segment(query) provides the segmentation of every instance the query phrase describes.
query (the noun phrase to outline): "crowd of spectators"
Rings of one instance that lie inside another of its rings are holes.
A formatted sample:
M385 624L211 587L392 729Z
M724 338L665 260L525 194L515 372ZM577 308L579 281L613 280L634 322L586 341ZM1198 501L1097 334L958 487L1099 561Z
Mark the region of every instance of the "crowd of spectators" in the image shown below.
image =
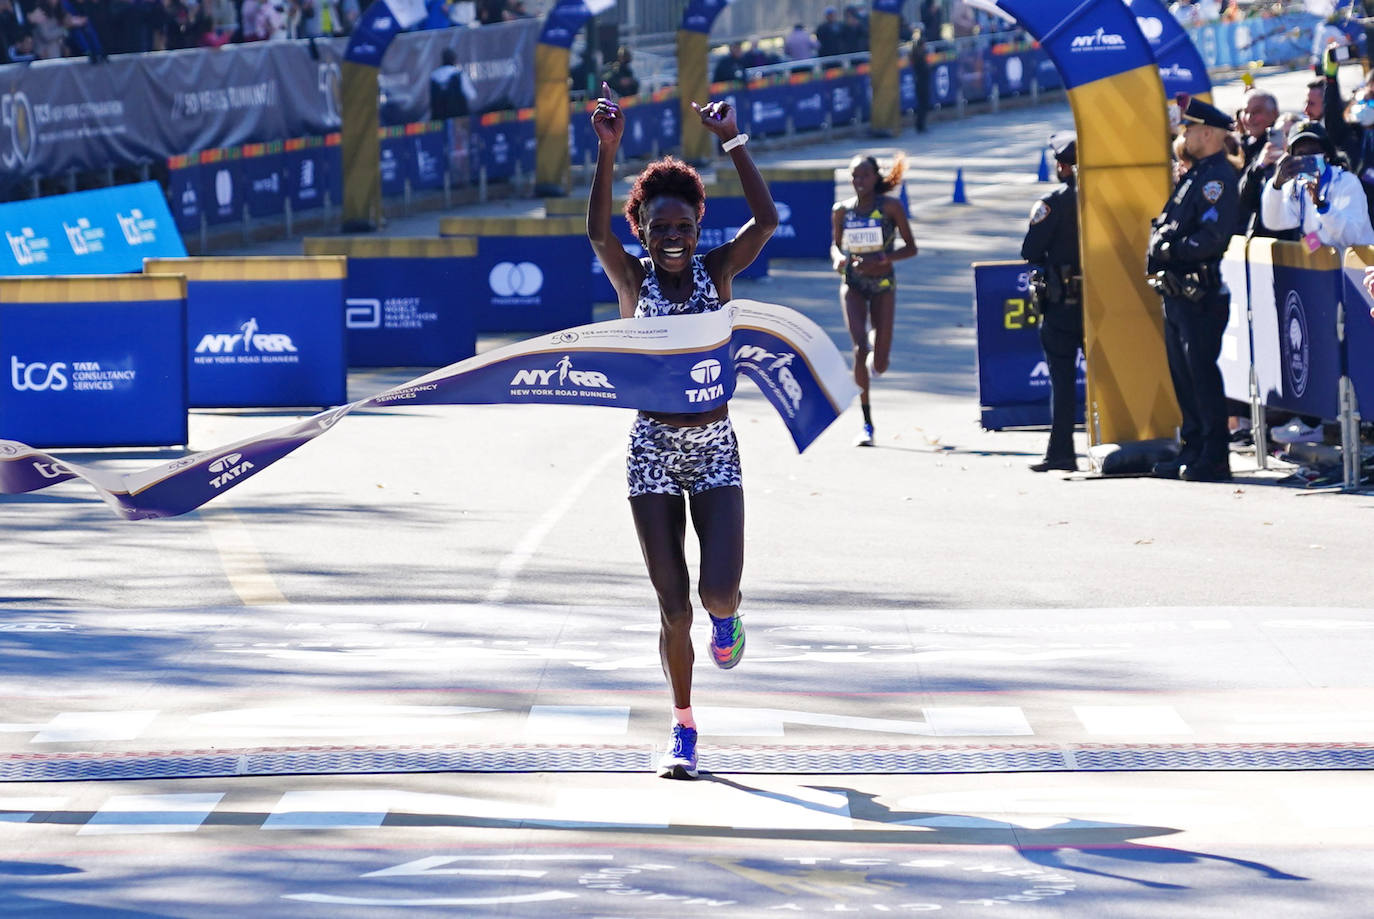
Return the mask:
M229 43L348 35L367 0L0 0L0 64L66 57L87 57L95 63L113 54L218 46ZM531 17L524 0L429 0L429 28L447 25L483 25Z

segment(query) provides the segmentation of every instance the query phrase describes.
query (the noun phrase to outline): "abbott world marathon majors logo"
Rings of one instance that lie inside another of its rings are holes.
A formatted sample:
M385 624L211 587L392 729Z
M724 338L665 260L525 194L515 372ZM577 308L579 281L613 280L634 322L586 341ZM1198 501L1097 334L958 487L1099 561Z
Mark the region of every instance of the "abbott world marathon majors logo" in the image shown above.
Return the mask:
M590 397L613 401L617 399L615 388L604 373L598 371L575 369L570 355L565 354L550 368L528 368L517 370L509 383L511 396L559 396Z
M106 368L98 361L83 360L75 361L24 361L16 355L10 355L10 383L13 390L23 392L111 392L132 386L137 378L137 370L125 368Z
M1283 363L1292 394L1299 397L1304 394L1310 378L1310 353L1308 327L1302 302L1297 290L1288 293L1284 303L1281 342L1283 349Z
M539 296L544 282L544 275L539 266L532 262L526 261L518 262L503 261L496 264L489 273L489 286L493 295L491 302L496 305L535 305L541 303L543 299Z
M752 371L751 376L774 395L778 406L791 417L795 417L803 400L804 392L789 367L797 357L793 352L774 353L754 345L743 345L736 352L734 358L738 368Z
M241 324L237 332L204 334L195 348L194 364L298 364L300 359L297 349L289 335L282 333L264 333L259 330L258 321L253 317Z

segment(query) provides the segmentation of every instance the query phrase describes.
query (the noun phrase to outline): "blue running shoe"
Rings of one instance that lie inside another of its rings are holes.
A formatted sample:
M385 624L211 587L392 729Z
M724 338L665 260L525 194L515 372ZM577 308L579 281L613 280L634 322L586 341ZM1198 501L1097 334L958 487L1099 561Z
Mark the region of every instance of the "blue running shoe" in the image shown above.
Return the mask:
M659 761L658 772L659 777L683 780L698 778L696 746L697 729L674 723L672 730L672 741L670 749L665 752Z
M722 619L710 616L712 634L709 645L713 661L720 669L730 669L736 666L742 657L745 647L745 634L741 617L737 615L732 617Z

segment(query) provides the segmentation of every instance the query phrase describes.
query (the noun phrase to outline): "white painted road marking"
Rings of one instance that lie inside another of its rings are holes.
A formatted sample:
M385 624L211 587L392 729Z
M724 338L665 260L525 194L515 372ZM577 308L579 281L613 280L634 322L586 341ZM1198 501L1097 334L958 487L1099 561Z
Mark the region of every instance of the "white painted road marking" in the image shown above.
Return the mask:
M557 736L622 736L627 735L630 711L630 706L582 706L532 705L529 710L524 729L525 734L538 737Z
M78 831L78 835L108 835L195 832L223 798L223 792L198 794L136 795L111 797Z
M1180 735L1189 735L1194 732L1171 705L1093 705L1074 707L1074 711L1088 733L1109 736Z
M56 715L32 738L31 743L65 743L99 741L134 740L160 714L156 709L133 711L66 712Z

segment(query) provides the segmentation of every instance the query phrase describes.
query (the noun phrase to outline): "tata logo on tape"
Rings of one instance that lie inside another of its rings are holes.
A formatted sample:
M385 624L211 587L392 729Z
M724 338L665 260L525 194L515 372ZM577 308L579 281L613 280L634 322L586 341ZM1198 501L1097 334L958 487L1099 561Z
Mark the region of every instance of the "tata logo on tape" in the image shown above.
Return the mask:
M719 361L714 359L706 359L695 364L690 371L690 375L695 382L703 384L712 383L719 379L721 372L721 365Z
M255 468L251 461L244 460L240 453L230 453L214 461L209 465L208 470L216 475L210 479L209 484L217 490L226 484L249 472Z
M543 285L543 271L534 263L526 261L516 263L504 261L495 265L489 273L489 287L498 298L530 298L539 293Z

